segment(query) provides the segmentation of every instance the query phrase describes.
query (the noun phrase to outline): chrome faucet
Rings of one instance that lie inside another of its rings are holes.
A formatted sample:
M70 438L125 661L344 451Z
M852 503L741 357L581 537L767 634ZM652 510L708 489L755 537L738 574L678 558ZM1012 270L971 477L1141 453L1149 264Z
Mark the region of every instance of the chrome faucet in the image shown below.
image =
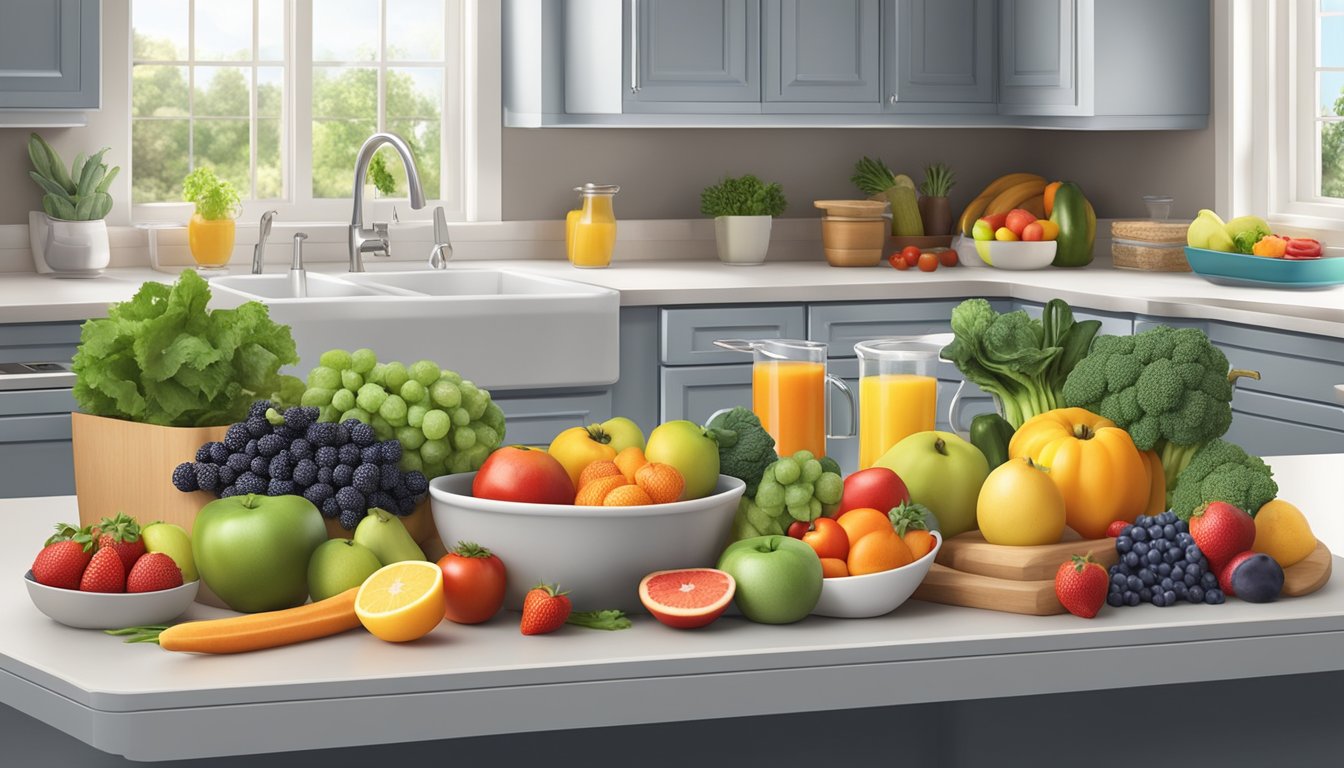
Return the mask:
M252 268L252 274L261 274L263 270L265 245L271 231L273 218L278 214L275 210L264 212L260 220L258 241L254 249Z
M363 143L356 158L353 197L353 210L348 239L351 272L364 272L363 254L368 253L376 256L389 257L388 224L376 222L369 228L364 226L363 203L363 188L369 165L376 150L384 144L389 144L400 156L405 167L411 208L420 210L426 203L414 158L409 147L403 139L391 133L375 133Z

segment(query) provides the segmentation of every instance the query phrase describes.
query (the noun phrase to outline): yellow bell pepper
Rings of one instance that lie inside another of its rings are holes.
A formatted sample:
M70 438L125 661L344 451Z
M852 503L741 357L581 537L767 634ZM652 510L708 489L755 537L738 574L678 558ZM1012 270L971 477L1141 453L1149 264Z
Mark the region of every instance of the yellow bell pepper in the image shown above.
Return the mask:
M1287 244L1286 239L1273 235L1269 235L1262 238L1254 244L1252 251L1253 255L1272 258L1281 258L1285 255Z

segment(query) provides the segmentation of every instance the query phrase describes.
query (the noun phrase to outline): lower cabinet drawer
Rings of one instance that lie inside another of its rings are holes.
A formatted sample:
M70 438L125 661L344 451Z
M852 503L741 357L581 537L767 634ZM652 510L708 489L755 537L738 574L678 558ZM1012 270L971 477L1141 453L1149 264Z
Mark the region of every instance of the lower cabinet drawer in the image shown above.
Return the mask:
M547 446L558 433L570 427L581 426L611 418L611 395L609 391L600 392L530 396L522 397L495 396L494 401L498 403L506 418L506 432L503 445L515 444Z
M673 420L686 419L701 425L716 411L737 406L752 408L752 364L730 365L667 367L661 369L660 385L661 397L659 419L661 423Z
M1233 417L1231 427L1224 438L1239 445L1254 455L1288 455L1344 452L1344 408L1254 392L1238 390L1233 397Z
M71 443L69 439L69 419L68 414L65 418L67 438L50 440L14 440L6 439L0 440L0 498L10 498L40 496L61 496L74 494L73 457ZM4 429L8 420L0 420L0 432Z

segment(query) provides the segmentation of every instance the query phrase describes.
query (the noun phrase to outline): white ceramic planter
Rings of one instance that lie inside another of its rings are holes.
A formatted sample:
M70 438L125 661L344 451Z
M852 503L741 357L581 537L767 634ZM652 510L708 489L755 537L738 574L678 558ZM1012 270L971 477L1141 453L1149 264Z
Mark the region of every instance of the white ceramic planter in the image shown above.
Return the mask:
M764 263L770 240L772 217L767 215L759 216L721 216L714 219L717 250L721 263L737 265L754 265Z
M110 252L106 220L72 221L53 219L43 212L31 211L29 215L30 246L36 271L56 277L97 277L110 264Z

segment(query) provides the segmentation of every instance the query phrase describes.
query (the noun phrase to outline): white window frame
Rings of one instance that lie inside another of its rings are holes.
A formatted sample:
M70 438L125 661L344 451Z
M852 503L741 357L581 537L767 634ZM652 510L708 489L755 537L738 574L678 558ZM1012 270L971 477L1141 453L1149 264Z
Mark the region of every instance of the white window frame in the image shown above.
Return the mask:
M501 11L495 0L446 0L445 23L448 27L447 54L460 49L460 55L445 67L444 122L440 196L449 200L428 200L424 208L413 212L405 198L383 198L366 202L366 219L388 217L394 204L401 222L428 222L435 207L443 204L449 221L488 222L501 220L502 73L500 63ZM311 154L292 149L311 144L311 92L300 93L295 84L297 67L311 68L311 39L306 31L310 26L313 0L291 0L287 21L288 42L282 154L286 172L286 199L245 201L239 224L254 222L265 210L277 210L279 221L348 225L352 214L352 198L311 199ZM131 22L128 2L104 5L104 78L123 81L125 99L108 99L98 123L108 122L128 143L131 132ZM121 213L112 217L114 223L186 222L193 207L187 203L151 203L119 206ZM128 148L124 172L114 186L117 200L130 201L133 170ZM446 172L454 146L461 172L458 180ZM456 182L456 191L451 196L442 193ZM350 171L353 193L354 167ZM364 66L387 66L381 62ZM302 79L311 84L311 75Z
M1315 79L1316 23L1317 0L1284 0L1268 3L1257 0L1233 0L1214 3L1214 96L1217 210L1225 217L1253 214L1263 216L1277 229L1327 233L1344 232L1344 201L1321 197L1317 192L1320 172L1314 119L1318 98Z

